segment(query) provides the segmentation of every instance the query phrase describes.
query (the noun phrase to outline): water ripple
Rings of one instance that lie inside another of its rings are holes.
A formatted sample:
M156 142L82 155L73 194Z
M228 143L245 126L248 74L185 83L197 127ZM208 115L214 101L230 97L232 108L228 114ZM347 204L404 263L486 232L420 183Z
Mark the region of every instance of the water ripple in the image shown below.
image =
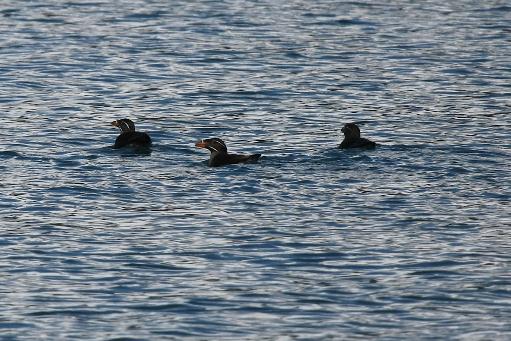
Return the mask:
M333 2L329 1L176 1L171 4L146 0L108 2L55 0L23 2L5 1L0 6L0 54L2 123L0 148L1 290L0 329L5 339L95 339L118 340L193 339L271 340L278 339L441 339L508 340L510 335L509 241L511 178L508 165L511 152L509 113L509 14L511 7L498 2L450 1ZM196 140L208 137L222 137L233 152L263 153L260 163L208 169L208 152L194 148ZM109 122L128 116L155 141L150 151L112 149L117 132ZM375 150L338 150L344 122L358 122L363 135L379 143Z

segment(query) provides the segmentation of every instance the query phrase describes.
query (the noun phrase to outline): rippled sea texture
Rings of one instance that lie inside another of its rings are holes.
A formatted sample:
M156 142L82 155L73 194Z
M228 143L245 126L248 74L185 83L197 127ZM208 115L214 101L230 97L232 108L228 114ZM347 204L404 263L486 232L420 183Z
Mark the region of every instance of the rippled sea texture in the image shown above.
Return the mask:
M252 340L371 339L424 339L511 340L510 172L511 148L511 6L505 1L290 1L286 0L110 1L5 1L0 2L0 222L0 337L5 340L66 339L137 340L180 339ZM207 168L208 151L194 148L196 139L221 136L232 151L264 153L259 164ZM117 133L109 122L127 116L155 140L151 153L111 149ZM344 122L359 122L363 135L381 144L373 151L339 150L340 128Z

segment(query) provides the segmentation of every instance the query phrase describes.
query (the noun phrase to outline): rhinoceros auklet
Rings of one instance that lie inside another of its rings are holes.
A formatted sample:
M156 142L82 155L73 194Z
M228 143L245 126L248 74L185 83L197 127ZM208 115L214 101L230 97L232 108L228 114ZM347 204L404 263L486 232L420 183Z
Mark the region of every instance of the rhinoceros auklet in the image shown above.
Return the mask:
M360 138L360 130L358 126L354 123L346 123L341 130L344 134L344 139L339 146L340 149L357 148L374 148L376 145L376 143L365 138Z
M195 147L208 149L211 153L208 163L209 167L214 167L232 164L243 163L252 163L257 161L261 156L261 154L244 155L236 154L228 154L226 144L219 138L211 138L209 139L205 139L198 141L195 145Z
M129 119L120 119L112 122L111 125L115 126L119 128L121 132L119 136L116 139L114 146L114 148L121 148L127 146L142 147L146 147L150 146L152 142L150 137L147 133L135 131L135 126L133 122Z

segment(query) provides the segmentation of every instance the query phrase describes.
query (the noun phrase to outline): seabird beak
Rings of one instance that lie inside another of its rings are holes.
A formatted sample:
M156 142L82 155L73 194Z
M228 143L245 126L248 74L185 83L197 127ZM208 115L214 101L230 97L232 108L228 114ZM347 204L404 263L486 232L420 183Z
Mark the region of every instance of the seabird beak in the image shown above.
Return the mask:
M207 148L207 144L202 140L201 140L197 142L196 141L195 146L198 148Z
M114 126L119 127L118 121L116 120L110 123L112 124L110 125Z

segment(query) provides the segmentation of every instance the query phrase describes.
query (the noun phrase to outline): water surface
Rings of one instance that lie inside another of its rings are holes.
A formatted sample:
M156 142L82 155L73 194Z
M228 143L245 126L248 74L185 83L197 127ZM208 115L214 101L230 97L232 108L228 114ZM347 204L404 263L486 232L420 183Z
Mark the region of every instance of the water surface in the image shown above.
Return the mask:
M126 340L219 339L225 340L406 339L508 340L511 336L510 238L511 76L511 7L501 1L311 1L90 1L3 1L0 6L0 173L0 298L0 333L5 340L74 339ZM193 148L196 139L221 136L232 151L264 153L259 164L207 168L207 152ZM151 153L111 149L117 134L110 121L127 116L154 138ZM340 151L340 128L344 122L359 122L363 135L381 144L375 151Z

